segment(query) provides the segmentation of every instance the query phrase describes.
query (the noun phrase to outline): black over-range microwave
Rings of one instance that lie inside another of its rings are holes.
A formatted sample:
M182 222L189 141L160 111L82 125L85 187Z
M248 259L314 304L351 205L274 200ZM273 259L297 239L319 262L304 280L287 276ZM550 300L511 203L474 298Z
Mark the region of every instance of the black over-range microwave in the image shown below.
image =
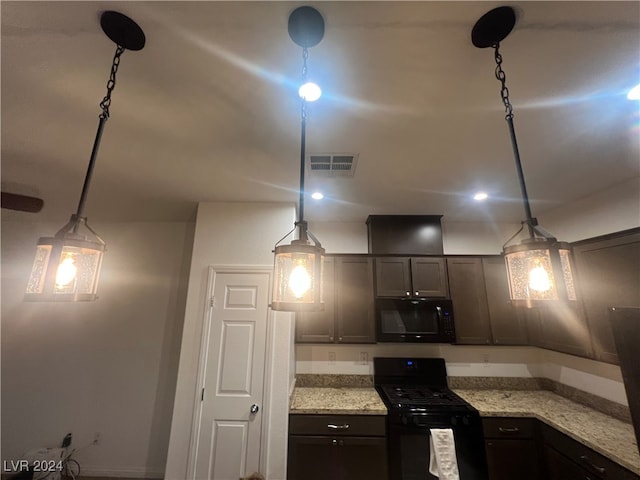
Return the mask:
M440 343L455 343L455 333L452 300L442 299L410 298L377 298L375 307L376 317L376 342Z

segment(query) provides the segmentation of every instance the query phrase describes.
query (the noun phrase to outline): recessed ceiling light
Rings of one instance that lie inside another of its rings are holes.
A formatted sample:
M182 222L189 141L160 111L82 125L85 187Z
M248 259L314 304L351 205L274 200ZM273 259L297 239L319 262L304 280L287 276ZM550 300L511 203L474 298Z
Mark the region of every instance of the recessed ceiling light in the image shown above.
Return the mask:
M640 100L640 84L638 84L629 91L627 95L627 99L632 100Z
M320 192L314 192L311 196L312 198L316 200L320 200L324 198L324 195Z
M472 197L477 201L483 201L487 199L488 198L488 194L484 192L478 192Z

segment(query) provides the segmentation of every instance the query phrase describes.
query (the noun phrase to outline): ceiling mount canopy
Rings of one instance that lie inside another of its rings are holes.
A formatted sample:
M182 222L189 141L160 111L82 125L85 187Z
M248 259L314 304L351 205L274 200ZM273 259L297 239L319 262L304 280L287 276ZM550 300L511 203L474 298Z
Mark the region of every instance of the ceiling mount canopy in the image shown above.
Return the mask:
M274 275L273 296L271 306L273 310L288 311L320 311L324 310L323 285L323 267L325 251L318 240L308 229L307 223L304 219L306 139L306 103L319 99L321 92L320 88L314 84L314 89L308 89L311 82L307 82L307 68L308 48L316 45L322 40L324 33L324 21L320 13L312 7L304 6L296 9L290 14L288 25L289 35L294 42L303 48L302 86L299 91L301 108L300 178L298 217L293 229L277 242L274 251ZM290 245L278 245L285 239L297 230L298 238L293 240Z
M488 12L477 21L472 30L472 43L479 48L484 48L496 45L507 37L513 29L516 21L516 17L514 9L508 6L502 6L494 9Z
M291 39L298 45L304 48L309 48L318 44L324 37L325 24L322 15L315 8L308 6L297 7L290 15L288 22L288 32Z
M573 258L570 245L565 242L560 242L546 230L540 226L532 214L515 132L513 108L509 98L509 91L506 85L506 76L502 66L502 56L499 51L500 42L506 38L512 30L516 20L515 11L511 7L503 6L494 9L482 16L472 28L472 43L479 48L493 47L495 51L494 56L496 65L495 76L501 85L500 95L505 108L505 119L508 125L514 158L526 217L520 229L503 245L503 250L509 283L510 297L514 305L529 307L547 305L557 301L569 302L577 300L574 278ZM526 229L529 236L517 244L510 243Z
M101 14L100 23L105 35L117 45L107 85L107 92L99 105L101 109L98 126L77 210L70 219L53 237L43 237L38 240L35 258L25 294L25 301L64 301L68 302L91 301L97 299L97 287L106 244L94 230L89 227L84 212L86 201L104 127L110 115L111 95L115 87L120 58L126 49L141 50L145 44L145 36L141 28L130 18L118 12L106 11Z

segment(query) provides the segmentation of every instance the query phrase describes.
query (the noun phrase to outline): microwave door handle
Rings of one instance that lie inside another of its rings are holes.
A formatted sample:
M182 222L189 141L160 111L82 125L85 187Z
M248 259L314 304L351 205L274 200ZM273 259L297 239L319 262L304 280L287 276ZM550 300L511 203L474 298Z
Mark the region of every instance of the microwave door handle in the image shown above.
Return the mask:
M436 306L436 310L438 319L439 326L442 327L444 323L444 321L442 313L442 307L440 306Z

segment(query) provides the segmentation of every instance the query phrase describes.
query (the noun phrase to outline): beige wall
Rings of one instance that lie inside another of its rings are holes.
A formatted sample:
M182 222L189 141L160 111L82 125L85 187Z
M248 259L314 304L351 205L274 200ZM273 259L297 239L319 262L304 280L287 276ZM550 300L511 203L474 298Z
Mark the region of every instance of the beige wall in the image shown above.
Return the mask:
M54 234L63 224L33 222L25 213L22 218L16 214L13 221L2 221L2 460L16 459L29 450L42 447L57 447L68 432L73 432L73 444L78 450L74 456L80 462L83 475L161 477L164 469L175 386L193 228L190 223L116 223L92 224L107 243L97 302L82 303L27 303L22 300L38 237ZM96 432L101 432L100 445L89 446Z

